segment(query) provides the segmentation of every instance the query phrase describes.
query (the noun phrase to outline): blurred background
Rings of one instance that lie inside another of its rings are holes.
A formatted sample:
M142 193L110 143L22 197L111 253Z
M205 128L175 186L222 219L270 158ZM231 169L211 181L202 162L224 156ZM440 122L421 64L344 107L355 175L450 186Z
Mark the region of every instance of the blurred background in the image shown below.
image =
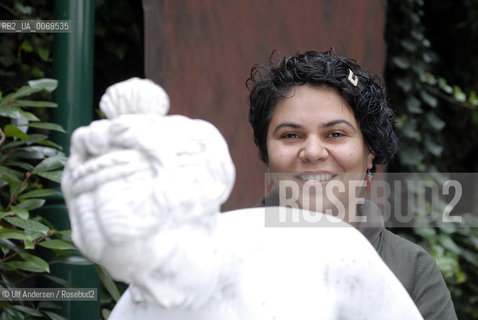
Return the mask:
M220 130L227 140L237 171L236 183L230 199L223 206L223 211L253 206L264 194L264 173L267 169L260 160L247 119L248 106L245 82L253 64L268 63L272 50L277 50L274 59L301 51L334 49L336 54L352 57L366 70L380 75L386 84L391 105L398 115L397 125L401 135L400 153L385 170L395 172L474 172L478 171L478 40L478 0L307 0L289 1L281 0L176 1L157 0L129 1L125 0L3 0L0 4L0 20L71 19L71 33L0 33L0 91L3 97L16 92L31 80L49 78L58 80L57 88L50 94L43 91L33 92L33 99L56 102L57 108L34 107L39 119L62 126L65 131L55 130L48 136L53 146L67 155L69 135L77 127L102 117L97 105L107 86L134 76L150 78L165 88L171 99L171 114L181 114L210 121ZM395 230L429 250L440 266L452 294L459 319L478 319L478 234L477 229L434 225L427 228ZM39 238L28 238L33 246L26 246L24 238L3 236L0 243L3 253L2 261L27 261L17 251L38 256L52 266L52 277L68 279L68 285L97 286L103 296L98 304L63 304L58 312L38 304L2 303L1 319L16 319L19 313L25 318L50 318L86 319L84 312L106 318L125 285L115 283L97 266L85 266L64 258L65 269L47 253L36 250ZM58 232L69 228L61 195L47 195L41 207L27 208L29 219L46 224L51 231L45 239L70 241ZM22 199L13 189L27 192L31 189L56 188L54 180L47 183L39 178L23 189L1 169L2 209L7 215L12 205L21 204ZM15 269L18 264L12 264L7 268L0 266L2 286L6 287L21 278L35 279L46 270ZM7 125L18 124L18 120L5 110L9 99L1 99L0 104L1 129L7 133ZM29 231L2 216L2 228ZM73 249L65 247L50 248L57 255L69 257ZM0 166L16 166L2 156ZM28 105L19 106L27 111L34 106ZM2 153L6 154L13 149L2 148ZM5 136L20 139L12 133ZM44 285L34 280L31 285Z

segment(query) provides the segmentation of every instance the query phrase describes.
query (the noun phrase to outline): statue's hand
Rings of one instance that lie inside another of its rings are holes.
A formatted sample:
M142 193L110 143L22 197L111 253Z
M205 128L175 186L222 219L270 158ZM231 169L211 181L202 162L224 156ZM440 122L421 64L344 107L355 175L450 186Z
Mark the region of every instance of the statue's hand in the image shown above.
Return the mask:
M78 129L72 134L70 156L63 174L62 188L70 215L73 242L89 259L107 266L119 263L118 259L127 260L133 258L126 253L117 257L111 257L107 253L112 252L112 248L144 234L146 230L153 228L158 219L151 219L155 209L153 193L156 176L151 163L152 159L145 153L144 144L140 143L142 136L141 131L151 127L151 121L166 114L169 107L169 100L163 89L149 80L131 79L110 87L103 97L100 106L103 112L109 119L96 121L89 126Z
M111 250L111 246L116 246L140 236L147 230L153 227L157 219L149 219L155 210L152 193L155 176L150 164L146 157L138 150L131 148L121 148L111 136L111 129L114 123L108 120L94 122L88 127L81 128L74 133L72 139L71 152L68 163L64 171L62 185L69 211L72 229L72 237L75 244L84 254L94 261L102 264L117 263L118 261L109 262L103 261L108 257L104 253ZM132 257L122 256L126 259Z

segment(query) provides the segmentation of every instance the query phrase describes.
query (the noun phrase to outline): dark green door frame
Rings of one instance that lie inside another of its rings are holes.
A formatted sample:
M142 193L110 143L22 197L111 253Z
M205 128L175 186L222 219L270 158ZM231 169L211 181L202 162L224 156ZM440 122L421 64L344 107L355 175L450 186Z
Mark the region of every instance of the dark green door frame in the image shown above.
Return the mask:
M71 133L79 126L87 125L92 121L93 105L93 74L94 44L94 0L55 0L55 19L62 20L70 20L70 33L59 33L54 35L54 76L58 81L58 87L55 92L54 98L58 105L52 116L53 121L61 125L66 130L67 134L53 136L54 141L63 147L65 154L69 153ZM93 265L77 266L61 264L56 264L52 266L52 274L73 283L79 287L86 288L98 288L99 295L99 280ZM72 320L95 319L100 319L99 301L93 302L69 301L64 303L62 312L65 317ZM62 230L70 228L67 210L63 198L51 199L45 210L49 220L54 224L57 229Z

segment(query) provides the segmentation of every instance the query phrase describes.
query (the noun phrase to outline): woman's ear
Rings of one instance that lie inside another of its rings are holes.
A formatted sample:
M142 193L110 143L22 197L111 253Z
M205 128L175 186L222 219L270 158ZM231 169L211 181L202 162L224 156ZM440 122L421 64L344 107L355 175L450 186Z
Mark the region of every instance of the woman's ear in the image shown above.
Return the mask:
M369 152L367 156L367 169L371 170L372 169L374 164L373 161L375 159L375 155L371 152L369 150Z

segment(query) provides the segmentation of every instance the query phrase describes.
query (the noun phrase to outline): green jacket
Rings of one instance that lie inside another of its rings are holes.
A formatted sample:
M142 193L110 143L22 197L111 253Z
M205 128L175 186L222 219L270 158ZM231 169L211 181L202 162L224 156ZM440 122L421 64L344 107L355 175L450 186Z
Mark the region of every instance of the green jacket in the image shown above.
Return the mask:
M377 206L371 202L366 202L366 204L358 206L358 214L367 217L367 222L361 224L358 228L372 244L388 267L389 267L409 293L425 320L450 320L457 319L451 297L442 275L435 261L428 252L421 247L391 232L384 227L384 220Z
M385 228L383 217L378 207L373 203L368 201L363 205L358 205L358 214L367 217L366 222L360 224L358 229L372 244L382 259L403 285L417 306L425 320L453 320L457 319L452 300L448 289L441 273L435 261L431 255L421 247L393 233ZM277 195L272 194L269 198L261 200L256 206L273 206L279 204L279 200Z

